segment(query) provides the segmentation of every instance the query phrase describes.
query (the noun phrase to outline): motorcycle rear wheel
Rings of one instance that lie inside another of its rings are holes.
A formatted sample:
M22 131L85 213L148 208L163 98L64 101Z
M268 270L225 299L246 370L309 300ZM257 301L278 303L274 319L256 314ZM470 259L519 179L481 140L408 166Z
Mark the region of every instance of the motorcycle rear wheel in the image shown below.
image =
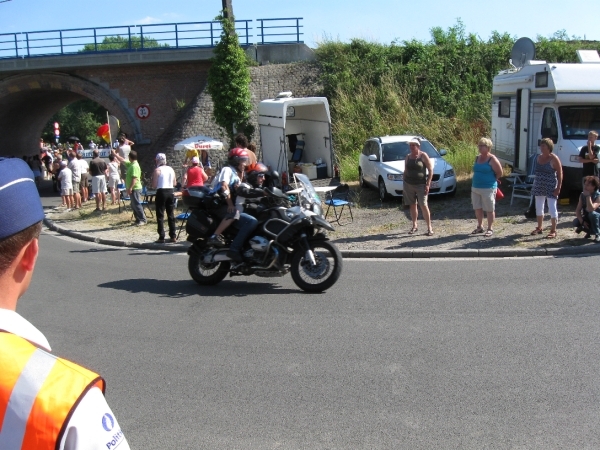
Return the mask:
M188 260L188 269L191 276L194 281L201 285L216 285L226 277L230 269L230 262L218 262L209 264L203 263L201 255L191 254Z
M328 241L319 241L317 242L311 242L311 249L313 250L316 262L315 266L311 265L310 261L305 260L305 254L300 250L296 252L293 256L291 268L291 273L294 283L303 290L309 292L321 292L329 288L335 284L341 275L342 267L342 257L338 248L333 244Z

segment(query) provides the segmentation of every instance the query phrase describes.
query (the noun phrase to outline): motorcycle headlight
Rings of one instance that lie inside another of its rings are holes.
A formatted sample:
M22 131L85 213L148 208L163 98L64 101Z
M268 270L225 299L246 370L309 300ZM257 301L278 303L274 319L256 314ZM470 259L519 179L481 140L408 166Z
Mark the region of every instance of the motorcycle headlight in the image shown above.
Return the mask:
M321 205L317 203L314 203L312 207L312 211L316 214L320 216L324 215L323 214L323 210Z
M387 174L387 179L393 181L402 181L403 179L403 174Z
M449 169L444 172L444 178L446 178L453 177L455 174L454 169Z

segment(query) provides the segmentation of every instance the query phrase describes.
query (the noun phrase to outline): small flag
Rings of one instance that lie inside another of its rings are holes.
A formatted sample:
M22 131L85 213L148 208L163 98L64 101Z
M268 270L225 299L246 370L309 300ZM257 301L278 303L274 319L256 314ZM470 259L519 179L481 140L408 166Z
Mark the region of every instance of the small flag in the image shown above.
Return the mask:
M110 131L109 124L107 123L100 126L97 131L97 136L101 137L105 142L109 143L111 142L110 137Z
M113 141L116 139L120 130L120 124L118 118L112 115L108 115L108 122L110 134L110 139L111 137Z

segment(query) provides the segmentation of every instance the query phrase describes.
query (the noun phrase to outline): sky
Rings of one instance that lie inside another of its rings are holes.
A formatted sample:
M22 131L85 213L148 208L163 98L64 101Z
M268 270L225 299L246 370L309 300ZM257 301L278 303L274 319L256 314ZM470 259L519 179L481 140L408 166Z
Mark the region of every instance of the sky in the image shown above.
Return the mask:
M568 35L600 41L600 22L598 18L598 0L580 0L576 2L561 0L506 0L494 2L489 0L460 0L456 1L442 0L304 0L300 1L278 0L232 0L236 19L280 18L301 17L305 43L313 48L325 40L336 40L347 42L355 38L387 44L411 40L429 41L431 27L447 29L461 20L467 33L474 33L484 40L488 39L492 31L505 32L515 37L549 37L557 31L565 30ZM210 21L219 13L222 4L221 0L104 0L100 1L80 0L12 0L8 1L0 0L0 33L87 28L107 26Z

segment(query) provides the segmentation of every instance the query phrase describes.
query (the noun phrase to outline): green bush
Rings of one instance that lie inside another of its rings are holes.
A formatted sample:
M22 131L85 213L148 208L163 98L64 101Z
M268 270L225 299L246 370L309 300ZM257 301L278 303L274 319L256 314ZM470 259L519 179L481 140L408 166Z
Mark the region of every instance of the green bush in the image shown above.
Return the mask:
M109 51L117 50L138 49L142 49L142 37L135 35L126 38L122 36L106 36L101 43L96 44L86 44L80 52ZM152 48L170 47L167 43L160 44L156 39L143 36L143 46L145 49Z

